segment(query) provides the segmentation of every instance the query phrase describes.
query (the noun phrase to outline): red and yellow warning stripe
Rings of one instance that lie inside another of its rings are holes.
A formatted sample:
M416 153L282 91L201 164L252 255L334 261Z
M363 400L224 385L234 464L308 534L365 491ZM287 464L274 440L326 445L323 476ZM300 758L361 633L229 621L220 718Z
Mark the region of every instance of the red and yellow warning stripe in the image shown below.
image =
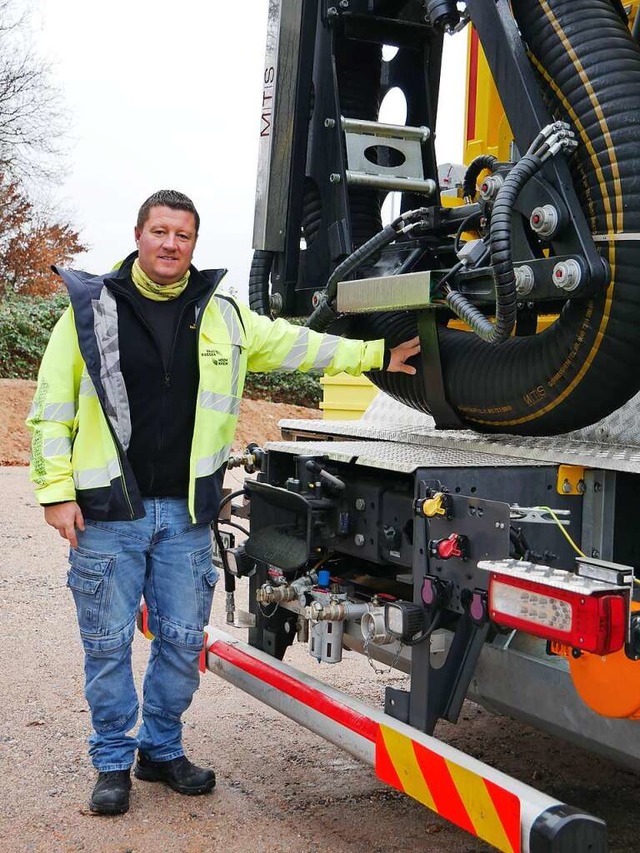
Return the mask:
M483 839L505 853L517 853L521 850L520 835L520 801L517 795L474 772L446 758L403 734L383 725L379 725L376 746L375 772L382 781L417 800L447 820Z
M382 781L414 798L444 818L506 853L521 853L521 805L519 796L475 771L444 757L408 736L356 710L348 705L274 666L268 665L241 649L216 640L207 649L227 662L259 679L264 684L311 708L375 745L374 767L377 777Z

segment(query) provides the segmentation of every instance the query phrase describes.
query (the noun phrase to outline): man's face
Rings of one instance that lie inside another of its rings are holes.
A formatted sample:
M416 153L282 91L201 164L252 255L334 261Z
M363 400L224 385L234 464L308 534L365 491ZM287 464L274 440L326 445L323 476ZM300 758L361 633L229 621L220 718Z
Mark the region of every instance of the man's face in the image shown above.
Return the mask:
M189 211L177 210L164 206L155 206L150 209L149 215L142 229L135 227L135 238L139 254L138 259L143 271L156 283L162 285L173 284L182 278L190 266L197 239L194 214Z

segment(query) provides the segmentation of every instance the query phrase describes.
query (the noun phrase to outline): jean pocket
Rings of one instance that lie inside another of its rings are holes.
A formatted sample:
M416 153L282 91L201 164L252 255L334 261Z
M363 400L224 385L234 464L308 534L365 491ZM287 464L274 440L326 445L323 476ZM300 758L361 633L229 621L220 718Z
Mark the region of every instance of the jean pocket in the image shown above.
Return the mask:
M67 584L73 595L76 607L81 636L97 636L105 633L110 599L113 570L116 560L116 556L97 553L78 548L71 550L69 558L70 566L67 576Z
M198 613L199 629L202 630L209 619L213 600L214 588L218 579L218 572L213 563L213 555L212 546L191 553L191 560L198 605Z

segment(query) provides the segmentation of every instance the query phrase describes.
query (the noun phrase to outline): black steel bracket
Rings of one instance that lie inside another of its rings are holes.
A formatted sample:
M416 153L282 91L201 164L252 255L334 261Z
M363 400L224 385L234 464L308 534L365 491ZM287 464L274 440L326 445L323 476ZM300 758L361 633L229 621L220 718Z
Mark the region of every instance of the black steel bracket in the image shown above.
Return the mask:
M484 0L467 0L467 9L473 25L477 32L505 111L515 138L516 146L522 155L540 131L552 121L541 95L539 85L528 57L508 0L496 0L488 3ZM575 292L574 296L586 293L600 292L609 281L610 271L597 251L591 236L591 232L575 192L567 161L563 155L558 155L543 165L543 173L562 198L575 234L576 246L588 267L585 285Z

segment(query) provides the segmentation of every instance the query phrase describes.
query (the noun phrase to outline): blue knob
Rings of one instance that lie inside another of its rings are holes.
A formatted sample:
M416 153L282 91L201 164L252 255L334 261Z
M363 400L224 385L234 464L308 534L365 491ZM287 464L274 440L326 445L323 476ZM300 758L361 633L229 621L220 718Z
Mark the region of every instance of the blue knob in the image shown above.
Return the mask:
M318 570L318 585L321 587L328 587L330 584L330 580L331 576L330 571L326 570Z

